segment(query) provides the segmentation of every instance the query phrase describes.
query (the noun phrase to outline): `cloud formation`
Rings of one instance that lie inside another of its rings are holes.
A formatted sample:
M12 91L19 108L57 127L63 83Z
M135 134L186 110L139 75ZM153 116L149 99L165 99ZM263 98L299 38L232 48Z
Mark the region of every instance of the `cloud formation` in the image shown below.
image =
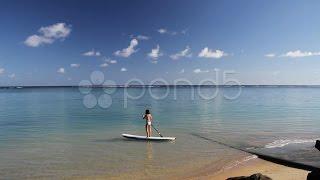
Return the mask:
M4 74L5 70L4 68L0 68L0 75L3 74Z
M109 65L106 63L102 63L104 64L100 64L100 67L107 67Z
M157 30L160 34L164 34L167 33L167 29L161 28Z
M7 76L12 79L16 77L17 76L13 73Z
M30 47L37 47L43 44L52 44L54 41L54 39L49 38L42 36L36 35L32 35L30 36L26 39L24 43L26 43L24 44Z
M165 28L161 28L156 31L161 34L165 34L172 35L172 36L181 34L182 35L186 35L188 33L188 29L186 29L179 31L172 31Z
M134 48L138 45L138 40L136 39L132 39L129 46L128 47L121 50L119 50L115 52L114 51L114 55L127 58L128 57L134 53L138 51Z
M300 50L295 50L297 51L290 51L286 53L281 55L281 57L287 57L294 58L305 57L316 56L320 56L320 52L312 52L304 51L304 52Z
M127 69L123 67L123 68L120 69L121 72L126 72L127 70Z
M97 57L101 55L102 54L98 51L95 51L93 48L93 50L86 52L81 55L86 56L90 56L88 57L92 56L90 57L94 56L98 56Z
M152 49L150 53L148 53L148 56L154 60L157 60L160 56L164 55L160 52L160 47L158 44L157 47L153 49Z
M189 46L188 45L185 49L175 54L171 55L170 56L171 59L176 60L177 60L184 57L192 57L192 53L190 52L191 50Z
M197 74L200 73L208 73L210 71L208 70L202 70L198 68L199 69L195 69L193 72Z
M65 69L62 67L58 69L57 72L63 74L65 73Z
M172 35L176 35L179 34L175 31L170 31L164 28L161 28L157 30L160 34L165 34Z
M80 66L80 64L70 64L70 67L75 68L79 68Z
M272 58L276 56L274 53L268 53L270 54L265 54L265 57Z
M215 51L210 49L207 47L205 47L205 48L201 50L201 51L198 55L199 57L208 58L214 58L218 59L224 57L222 56L227 56L227 55L224 51L220 50L215 50Z
M70 35L71 31L71 26L66 24L67 23L55 23L57 24L49 25L51 26L41 27L38 31L39 35L35 34L30 36L24 41L24 44L30 47L37 47L41 45L47 44L51 44L57 40L63 40Z
M130 35L130 38L141 40L148 40L151 38L149 36L141 35L133 36L135 35Z
M106 57L105 62L112 64L116 64L117 62L118 61L113 59L107 58Z

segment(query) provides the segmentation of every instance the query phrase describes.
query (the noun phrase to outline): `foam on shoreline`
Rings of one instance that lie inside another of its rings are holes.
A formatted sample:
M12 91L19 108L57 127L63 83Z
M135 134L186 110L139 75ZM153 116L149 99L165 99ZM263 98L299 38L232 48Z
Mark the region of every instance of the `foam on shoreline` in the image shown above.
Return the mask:
M243 164L251 160L258 158L258 156L254 155L250 155L248 156L247 156L243 158L232 163L231 164L224 167L223 170L227 170L235 167L241 164Z
M315 143L317 139L279 139L281 140L277 140L272 142L265 145L265 148L275 148L282 147L286 146L290 144L294 144L311 143Z

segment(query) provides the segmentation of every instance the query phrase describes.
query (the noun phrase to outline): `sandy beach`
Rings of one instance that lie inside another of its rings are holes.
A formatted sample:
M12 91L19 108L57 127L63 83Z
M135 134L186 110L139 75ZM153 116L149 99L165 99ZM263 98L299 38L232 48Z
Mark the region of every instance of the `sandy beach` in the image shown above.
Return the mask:
M207 179L222 180L226 179L230 177L245 176L249 176L256 173L260 173L269 177L276 180L305 180L307 176L308 172L308 171L292 168L280 165L263 160L257 158L249 161L245 163L243 163L229 169L226 169L214 174L208 174L203 176L197 177L193 177L190 179Z
M124 173L120 175L111 177L102 175L102 176L76 177L70 177L64 179L113 179L117 180L126 179L176 179L205 180L209 179L216 180L224 180L231 177L248 176L253 174L260 173L269 177L274 180L305 180L309 172L308 171L292 168L280 165L257 158L252 158L247 161L235 161L240 163L233 163L235 162L225 164L222 169L218 171L209 166L206 166L199 169L193 171L185 167L172 170L178 172L172 172L166 171L162 175L158 174L157 177L153 177L149 176L146 172L141 171L137 172ZM186 175L180 175L184 173ZM246 157L251 157L250 155Z

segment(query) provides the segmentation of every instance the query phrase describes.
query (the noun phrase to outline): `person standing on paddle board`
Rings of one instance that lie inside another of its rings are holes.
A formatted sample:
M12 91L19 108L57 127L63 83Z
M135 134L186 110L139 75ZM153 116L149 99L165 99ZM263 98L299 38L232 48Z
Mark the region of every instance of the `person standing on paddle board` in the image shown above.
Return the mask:
M153 119L151 114L149 110L148 109L145 111L145 115L143 115L143 119L147 120L146 121L145 130L146 128L147 137L151 137L152 131L151 125L152 121L152 119Z

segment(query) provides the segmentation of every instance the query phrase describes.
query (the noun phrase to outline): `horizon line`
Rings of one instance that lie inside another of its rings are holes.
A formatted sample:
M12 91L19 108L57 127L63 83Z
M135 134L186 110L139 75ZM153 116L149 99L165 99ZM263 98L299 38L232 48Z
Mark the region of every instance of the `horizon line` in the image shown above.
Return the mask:
M237 86L244 87L320 87L320 85L287 85L281 84L277 85L263 84L251 84L231 85L220 85L222 84L214 85L204 85L196 84L190 85L186 84L182 85L173 85L169 84L171 85L92 85L88 86L70 85L35 85L15 86L12 85L8 86L0 86L1 89L6 88L13 88L17 89L22 88L50 88L77 87L81 87L100 88L106 88L104 87L113 88L123 88L146 87L196 87L194 86L201 87L239 87Z

